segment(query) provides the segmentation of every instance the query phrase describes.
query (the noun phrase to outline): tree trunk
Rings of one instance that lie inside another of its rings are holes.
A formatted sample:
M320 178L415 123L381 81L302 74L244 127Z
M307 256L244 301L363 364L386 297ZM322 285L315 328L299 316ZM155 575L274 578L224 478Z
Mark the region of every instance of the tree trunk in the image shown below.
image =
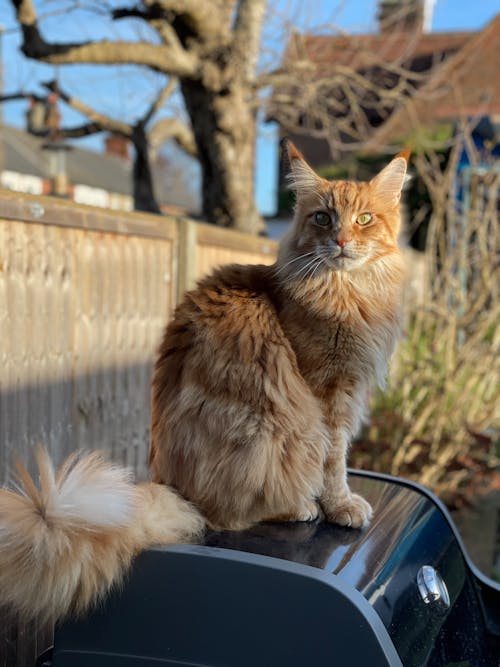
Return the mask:
M161 213L160 208L155 198L152 175L149 156L149 146L146 133L144 127L140 123L134 127L132 138L135 151L133 167L133 186L134 210L143 211L154 213Z
M249 108L248 100L250 93L241 85L236 84L225 91L214 93L208 90L199 81L181 80L181 88L194 132L202 174L202 205L203 215L209 222L251 233L257 234L264 231L264 225L255 205L254 194L254 153L256 133L256 116Z

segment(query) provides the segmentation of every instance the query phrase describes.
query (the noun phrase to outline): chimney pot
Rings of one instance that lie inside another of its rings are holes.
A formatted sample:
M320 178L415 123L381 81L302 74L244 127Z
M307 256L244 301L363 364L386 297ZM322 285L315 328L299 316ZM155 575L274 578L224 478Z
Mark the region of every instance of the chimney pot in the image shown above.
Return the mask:
M377 16L380 33L387 34L397 32L422 32L424 25L424 8L425 0L379 0Z
M105 153L108 155L113 155L127 161L130 160L129 149L129 141L124 137L120 135L116 134L111 134L106 137L105 142Z

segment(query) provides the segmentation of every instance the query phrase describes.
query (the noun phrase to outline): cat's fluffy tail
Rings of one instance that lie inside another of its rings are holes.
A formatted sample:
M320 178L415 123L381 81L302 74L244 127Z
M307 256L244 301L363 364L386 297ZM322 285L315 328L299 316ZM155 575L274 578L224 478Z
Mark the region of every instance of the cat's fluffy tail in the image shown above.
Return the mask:
M196 509L165 486L149 483L134 485L128 472L107 462L96 452L80 458L70 456L56 473L46 452L41 447L37 452L39 487L22 464L18 465L18 482L14 490L0 489L0 605L9 607L25 618L58 619L70 614L81 613L119 582L137 553L148 546L188 541L203 531L204 521Z

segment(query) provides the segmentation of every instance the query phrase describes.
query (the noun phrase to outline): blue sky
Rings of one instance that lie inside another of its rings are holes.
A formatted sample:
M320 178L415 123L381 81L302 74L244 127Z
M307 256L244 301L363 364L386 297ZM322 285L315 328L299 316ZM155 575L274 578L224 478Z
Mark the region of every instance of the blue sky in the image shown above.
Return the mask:
M139 116L164 82L164 77L133 66L111 67L91 67L83 65L56 68L26 60L19 51L19 35L10 2L3 1L0 5L0 23L5 30L2 42L4 91L9 92L20 89L41 91L36 82L60 77L61 84L74 95L91 101L98 110L129 121ZM313 27L322 32L337 30L360 33L376 31L376 0L269 0L269 15L263 33L264 56L271 65L279 60L285 44L283 18L288 19L303 30ZM57 11L71 6L70 0L37 1L39 15L50 14L43 22L44 33L48 38L64 40L96 39L113 36L136 40L151 37L151 33L134 25L105 23L100 15L86 11L71 13ZM472 30L483 27L500 9L500 0L483 0L473 3L468 0L436 0L431 29L435 31ZM263 213L272 213L274 208L277 170L277 150L276 127L260 124L256 159L256 190L259 207ZM4 105L3 116L6 123L18 126L23 126L26 104L22 102ZM84 118L68 109L65 113L65 121L68 125L81 123ZM102 145L102 137L95 137L79 143L99 151ZM174 99L172 108L164 113L183 114L180 101Z

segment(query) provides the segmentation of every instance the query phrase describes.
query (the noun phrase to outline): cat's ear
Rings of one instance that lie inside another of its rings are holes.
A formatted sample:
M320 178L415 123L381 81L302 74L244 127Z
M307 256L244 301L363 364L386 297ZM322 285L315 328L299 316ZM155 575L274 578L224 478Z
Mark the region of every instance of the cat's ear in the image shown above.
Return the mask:
M307 163L303 156L290 140L285 138L280 142L282 151L281 157L286 180L290 188L300 197L300 194L309 192L317 188L322 182L322 180Z
M409 151L405 150L400 153L376 176L371 181L372 188L376 191L377 195L389 205L395 205L399 202L405 179L409 155Z

